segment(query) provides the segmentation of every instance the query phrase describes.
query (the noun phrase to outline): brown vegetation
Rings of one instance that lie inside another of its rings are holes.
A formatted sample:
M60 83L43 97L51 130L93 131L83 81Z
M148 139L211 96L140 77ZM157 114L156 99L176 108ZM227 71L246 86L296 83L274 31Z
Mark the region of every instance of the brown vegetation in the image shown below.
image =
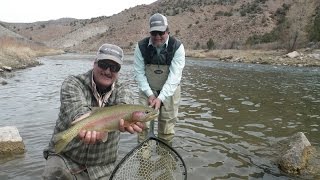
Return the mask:
M294 48L303 48L307 46L310 41L320 41L310 36L312 30L317 30L314 26L318 16L317 9L320 5L320 1L316 0L214 0L195 0L191 1L179 0L159 0L149 5L142 5L131 8L109 17L104 16L81 20L75 19L61 19L53 21L29 23L0 23L6 28L30 40L43 43L50 47L61 48L67 51L94 51L103 43L107 42L116 44L128 51L132 50L136 42L148 34L148 19L150 15L156 12L160 12L168 17L171 35L180 39L184 44L186 48L196 50L203 49L287 49L291 51ZM209 42L211 40L212 47L208 47Z
M188 51L188 56L211 58L218 57L219 60L235 62L293 65L301 66L310 65L317 65L319 60L310 58L310 56L301 56L295 59L287 59L282 56L296 49L307 48L312 49L307 53L311 53L313 49L320 49L320 10L320 0L195 0L191 1L181 0L159 0L149 5L140 5L123 11L109 17L104 16L87 19L79 19L65 18L57 20L29 23L12 23L0 22L0 37L7 34L28 43L26 52L19 55L20 59L38 56L39 51L31 48L35 43L39 47L49 47L62 50L66 52L93 52L102 44L107 42L116 44L123 48L127 53L132 52L136 42L148 35L148 19L152 13L158 12L168 16L170 35L174 36L181 40ZM8 64L10 60L16 59L18 49L0 53L0 62ZM3 54L7 54L9 58L3 58ZM20 51L24 48L19 47Z
M38 57L48 55L59 54L63 52L64 51L59 50L55 50L50 48L48 48L40 44L36 44L33 42L15 38L11 37L0 37L0 68L4 66L12 67L14 69L19 68L23 68L39 64L35 59Z

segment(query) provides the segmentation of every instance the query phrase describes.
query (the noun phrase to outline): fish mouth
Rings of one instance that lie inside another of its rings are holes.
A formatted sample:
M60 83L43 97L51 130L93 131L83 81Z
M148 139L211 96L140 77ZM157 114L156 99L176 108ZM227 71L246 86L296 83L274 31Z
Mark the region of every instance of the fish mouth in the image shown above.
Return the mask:
M158 117L159 113L157 112L151 112L145 116L145 119L144 117L142 121L146 122L154 119L157 117Z

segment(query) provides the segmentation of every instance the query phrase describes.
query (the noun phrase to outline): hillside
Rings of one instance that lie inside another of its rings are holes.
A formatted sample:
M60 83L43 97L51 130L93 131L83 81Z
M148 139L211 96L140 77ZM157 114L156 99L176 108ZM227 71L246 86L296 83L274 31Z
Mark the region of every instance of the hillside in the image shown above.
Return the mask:
M115 43L126 49L131 49L133 44L143 37L148 35L148 19L151 14L158 12L165 14L168 18L171 34L181 39L187 49L206 49L210 37L213 41L216 49L239 49L248 48L248 39L254 35L259 36L273 31L285 17L290 25L290 31L299 32L299 46L306 46L308 41L306 31L307 25L311 23L312 18L315 14L315 10L320 4L318 0L307 0L308 2L289 0L195 0L191 1L185 0L159 0L149 5L142 5L127 9L118 14L108 17L104 16L81 20L77 19L61 19L54 21L27 23L0 23L9 30L30 40L41 42L50 47L66 49L67 50L89 51L94 50L103 42ZM287 41L292 40L289 36ZM272 48L277 47L277 45L273 45Z
M22 38L23 38L22 36L6 28L1 25L0 26L0 37L6 36L7 37Z
M140 5L123 11L117 14L108 17L104 16L87 19L82 19L64 18L56 20L28 23L20 23L0 22L0 37L5 37L7 36L22 39L33 44L45 46L45 48L60 49L66 52L93 52L102 44L107 42L116 44L120 46L127 52L132 52L136 42L144 37L149 35L148 18L154 13L159 12L167 16L169 22L170 34L180 39L189 53L194 51L203 53L198 57L206 57L207 50L219 49L249 50L247 49L272 50L281 50L282 55L293 50L300 48L320 48L320 0L159 0L149 5ZM261 53L258 53L260 57L252 56L253 59L261 58ZM310 65L319 65L318 60ZM270 59L274 57L267 57L263 59ZM249 59L245 56L240 58L245 59ZM235 59L239 58L231 54ZM217 57L219 58L226 59L225 57ZM208 57L216 57L216 55L210 56Z

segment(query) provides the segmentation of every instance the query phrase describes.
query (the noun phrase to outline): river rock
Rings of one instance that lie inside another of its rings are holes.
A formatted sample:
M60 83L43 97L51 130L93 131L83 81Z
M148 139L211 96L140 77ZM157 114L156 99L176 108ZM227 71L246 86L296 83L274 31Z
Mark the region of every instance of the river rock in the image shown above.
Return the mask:
M17 128L13 126L7 126L3 127L0 127L0 154L17 154L24 153L25 151L25 146L24 144Z
M291 58L295 58L301 55L296 51L292 51L294 52L291 52L285 55L287 57Z
M5 85L8 84L7 81L6 81L2 78L0 76L0 83L1 85Z
M299 175L303 172L304 172L307 167L307 165L308 161L313 153L314 150L306 137L303 132L299 132L285 140L281 141L282 147L278 164L280 169L286 173L291 174Z
M320 53L318 54L311 54L307 55L311 58L315 58L314 59L320 60Z
M12 71L12 67L6 66L2 66L2 70L3 69L10 72Z

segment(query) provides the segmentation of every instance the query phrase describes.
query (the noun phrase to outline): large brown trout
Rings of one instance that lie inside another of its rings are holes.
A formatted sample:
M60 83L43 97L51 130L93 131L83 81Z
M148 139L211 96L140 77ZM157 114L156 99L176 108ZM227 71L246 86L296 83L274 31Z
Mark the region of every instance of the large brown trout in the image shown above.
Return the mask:
M55 148L56 153L60 152L67 146L70 141L78 135L81 130L95 131L100 132L110 132L119 130L119 124L120 119L124 119L124 126L126 127L136 122L146 122L154 119L158 116L158 112L152 108L147 106L130 104L122 104L120 105L110 106L108 107L98 108L91 112L90 115L76 123L72 126L66 130L59 133L54 136Z

